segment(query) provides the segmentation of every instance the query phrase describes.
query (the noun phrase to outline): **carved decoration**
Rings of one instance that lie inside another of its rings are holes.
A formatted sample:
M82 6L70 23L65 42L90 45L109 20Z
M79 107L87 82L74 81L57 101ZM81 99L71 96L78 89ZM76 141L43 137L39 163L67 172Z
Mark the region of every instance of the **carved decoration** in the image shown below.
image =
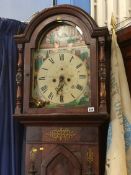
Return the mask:
M37 172L35 166L35 162L33 161L31 162L30 171L29 169L28 174L32 175L36 175Z
M36 154L38 150L37 148L33 147L30 152L30 168L28 172L28 174L33 175L35 175L37 173L35 165L35 162Z
M87 151L87 164L88 170L86 174L87 175L95 175L93 168L94 160L94 154L92 149L90 147Z
M22 112L22 91L23 77L23 73L22 75L23 70L23 66L22 51L22 44L19 44L18 47L18 59L17 66L16 81L16 106L15 113L17 113L17 114Z
M58 129L50 130L49 134L48 132L47 135L55 140L60 141L66 141L72 139L76 134L73 130L66 128L60 128Z
M99 85L100 89L99 100L99 111L102 112L106 112L107 108L106 110L107 106L106 108L106 67L105 52L105 39L102 37L100 37L99 40L99 44L100 48L98 49L100 49L99 54Z
M38 99L31 98L30 101L30 107L34 107L39 108L45 107L48 103L49 105L49 101L45 101Z

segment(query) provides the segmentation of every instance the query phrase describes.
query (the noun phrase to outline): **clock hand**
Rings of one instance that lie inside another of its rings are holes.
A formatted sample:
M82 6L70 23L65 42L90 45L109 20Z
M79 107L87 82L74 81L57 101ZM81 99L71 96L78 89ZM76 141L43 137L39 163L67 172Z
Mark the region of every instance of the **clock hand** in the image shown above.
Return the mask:
M65 84L63 81L62 83L60 83L56 89L57 93L58 95L60 90L62 92L63 92L63 88Z
M57 88L56 89L58 95L60 90L62 92L63 92L63 88L65 84L64 78L65 77L61 75L59 78L59 83Z

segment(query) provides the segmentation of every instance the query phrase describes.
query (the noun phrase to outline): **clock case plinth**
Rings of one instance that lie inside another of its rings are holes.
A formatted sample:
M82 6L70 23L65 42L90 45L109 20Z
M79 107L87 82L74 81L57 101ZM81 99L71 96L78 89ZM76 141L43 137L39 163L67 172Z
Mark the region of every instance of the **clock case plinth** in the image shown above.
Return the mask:
M109 118L109 80L110 46L108 29L105 27L98 27L94 20L89 15L79 8L68 5L62 5L47 9L46 9L36 15L31 21L23 34L15 36L15 39L17 43L18 51L18 57L16 81L17 86L16 93L16 107L14 117L27 128L26 139L26 150L24 154L25 175L29 174L30 165L31 163L30 152L33 147L37 147L37 151L42 146L45 151L44 155L39 153L35 154L35 158L33 166L35 165L35 172L40 173L40 175L47 175L51 173L60 171L62 174L62 169L67 170L67 174L71 173L73 175L79 174L80 175L92 174L96 175L100 175L104 174L107 129ZM53 109L38 108L36 107L32 108L30 105L31 73L31 50L38 47L38 42L41 36L46 34L52 28L61 24L61 22L67 23L73 26L79 26L83 32L86 45L90 44L91 68L90 67L91 75L91 104L89 107L94 107L94 112L88 112L88 107L78 107L68 108L60 107ZM55 136L49 135L49 138L46 137L45 132L50 133L54 132ZM73 136L72 133L76 133ZM64 140L66 136L67 140ZM67 162L70 162L70 166ZM57 134L57 140L56 137L56 132ZM59 169L58 164L61 168Z

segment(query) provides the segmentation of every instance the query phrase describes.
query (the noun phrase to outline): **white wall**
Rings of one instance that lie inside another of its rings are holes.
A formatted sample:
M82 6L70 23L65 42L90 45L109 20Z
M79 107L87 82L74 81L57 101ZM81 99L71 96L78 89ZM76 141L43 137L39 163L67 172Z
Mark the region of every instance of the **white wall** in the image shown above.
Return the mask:
M107 25L110 30L111 27L110 22L111 24L111 18L112 14L114 15L117 21L117 23L121 23L121 22L126 20L127 18L131 17L131 14L129 13L131 8L131 0L91 0L91 15L94 19L95 13L94 8L95 4L97 9L96 14L97 12L96 16L97 16L96 22L97 22L99 26L105 26ZM124 26L124 23L123 24Z

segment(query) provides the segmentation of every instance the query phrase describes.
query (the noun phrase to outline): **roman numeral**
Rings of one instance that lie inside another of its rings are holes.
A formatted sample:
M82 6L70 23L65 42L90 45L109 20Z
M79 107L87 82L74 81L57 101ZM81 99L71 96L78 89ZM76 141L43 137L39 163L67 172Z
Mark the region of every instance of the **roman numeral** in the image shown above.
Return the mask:
M60 60L60 61L64 61L64 54L59 54Z
M77 84L76 88L81 91L83 90L83 87L81 85Z
M61 103L64 102L64 98L63 95L60 95L60 101Z
M47 68L43 68L41 69L48 70Z
M85 79L86 77L86 75L79 75L80 80L81 79Z
M74 58L73 55L70 60L70 64Z
M40 77L39 80L45 80L45 77Z
M80 63L80 64L76 66L76 69L80 68L82 65L82 63Z
M48 90L48 86L47 85L43 85L45 86L41 87L42 92L44 93Z
M54 96L52 92L50 92L50 95L49 93L48 98L52 100L53 96Z
M53 59L51 58L49 58L49 60L53 65L55 63Z
M75 100L75 97L72 93L71 95Z

